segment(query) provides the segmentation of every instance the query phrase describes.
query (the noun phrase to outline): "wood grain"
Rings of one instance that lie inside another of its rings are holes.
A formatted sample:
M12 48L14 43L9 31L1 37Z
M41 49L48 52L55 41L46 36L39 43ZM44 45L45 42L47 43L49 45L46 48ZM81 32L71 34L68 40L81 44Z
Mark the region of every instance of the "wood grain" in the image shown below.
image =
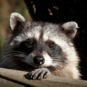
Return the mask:
M7 80L6 81L5 80L6 84L3 85L6 85L7 83L7 87L9 85L8 82L9 81L10 82L11 80L11 84L13 81L14 84L12 85L16 84L15 85L19 84L18 87L26 86L31 87L87 87L87 81L79 80L72 79L68 78L66 78L55 76L50 75L47 79L41 80L29 80L29 75L28 77L29 72L14 70L8 69L0 68L0 78L1 76L0 80L0 84L2 82L1 79Z

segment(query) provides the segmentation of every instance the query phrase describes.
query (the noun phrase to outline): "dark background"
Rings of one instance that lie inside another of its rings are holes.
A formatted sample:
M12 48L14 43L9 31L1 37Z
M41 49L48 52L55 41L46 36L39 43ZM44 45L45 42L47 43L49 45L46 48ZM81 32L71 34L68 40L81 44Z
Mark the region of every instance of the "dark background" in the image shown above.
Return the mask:
M5 42L8 35L11 31L10 27L9 26L9 18L11 13L13 12L17 12L21 14L27 19L31 20L31 21L35 20L33 21L43 21L57 23L62 23L70 21L76 21L78 23L79 27L77 34L73 41L77 51L79 55L81 60L80 63L80 70L83 76L82 75L82 79L83 79L87 80L87 5L86 0L0 0L0 57L2 52L3 46L3 45ZM26 7L27 5L27 9Z
M79 56L81 61L80 62L80 67L79 67L82 74L82 79L83 79L87 80L87 4L86 0L24 0L31 16L34 19L32 20L39 21L43 21L57 23L62 23L70 21L74 21L78 23L79 27L77 34L73 41Z

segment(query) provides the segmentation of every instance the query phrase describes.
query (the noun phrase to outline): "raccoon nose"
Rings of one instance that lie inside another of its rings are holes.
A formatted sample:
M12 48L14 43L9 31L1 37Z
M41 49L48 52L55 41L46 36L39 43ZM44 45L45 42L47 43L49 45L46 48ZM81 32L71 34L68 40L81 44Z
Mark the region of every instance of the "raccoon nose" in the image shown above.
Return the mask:
M44 59L43 57L39 56L35 56L34 59L34 63L41 65L43 64L45 60Z

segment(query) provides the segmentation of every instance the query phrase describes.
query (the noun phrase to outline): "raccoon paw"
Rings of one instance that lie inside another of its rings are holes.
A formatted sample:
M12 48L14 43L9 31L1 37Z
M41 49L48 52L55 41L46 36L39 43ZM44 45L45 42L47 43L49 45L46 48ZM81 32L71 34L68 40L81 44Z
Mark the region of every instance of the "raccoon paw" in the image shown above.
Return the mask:
M41 69L36 69L30 72L30 78L33 79L38 79L39 80L47 78L47 76L51 74L50 71L46 68L39 68Z

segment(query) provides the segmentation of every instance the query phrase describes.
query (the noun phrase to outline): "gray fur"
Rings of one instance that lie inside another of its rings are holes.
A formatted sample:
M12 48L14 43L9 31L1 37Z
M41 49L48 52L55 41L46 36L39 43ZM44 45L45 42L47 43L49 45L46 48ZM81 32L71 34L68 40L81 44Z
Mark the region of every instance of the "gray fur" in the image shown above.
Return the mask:
M31 72L32 75L31 75L32 79L37 79L35 78L42 79L45 77L43 76L47 77L49 75L48 73L59 76L71 78L78 79L80 78L80 73L78 67L79 60L78 55L75 50L74 46L72 42L72 40L75 36L77 31L78 26L76 22L69 22L62 24L56 24L44 22L34 22L26 21L24 17L17 13L12 13L11 16L10 21L10 25L12 29L13 30L11 34L7 40L6 44L5 45L4 54L1 60L2 61L0 67L15 69L23 70ZM35 56L40 56L44 58L45 62L41 65L39 65L35 64L34 59ZM33 44L34 44L32 49L31 50L27 43L28 40L31 40ZM36 73L36 77L32 77L35 73ZM39 73L37 73L36 72L37 69ZM38 75L40 75L40 78L38 78ZM52 46L54 47L50 48L52 44ZM45 75L45 73L47 73L46 76ZM11 19L12 18L14 19Z

